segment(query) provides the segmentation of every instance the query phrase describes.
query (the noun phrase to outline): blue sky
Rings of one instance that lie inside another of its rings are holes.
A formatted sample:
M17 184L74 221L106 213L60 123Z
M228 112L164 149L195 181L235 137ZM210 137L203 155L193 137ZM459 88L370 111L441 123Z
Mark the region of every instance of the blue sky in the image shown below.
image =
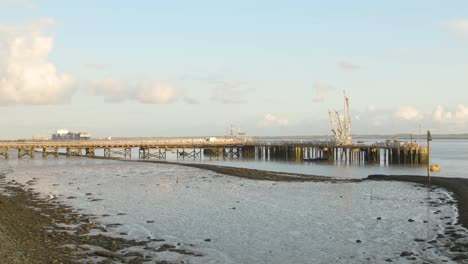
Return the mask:
M183 136L222 135L231 123L252 135L306 135L329 134L328 109L341 109L344 89L351 99L352 133L417 133L420 126L438 133L468 133L468 11L468 1L310 1L239 1L228 3L217 1L114 1L52 1L0 0L0 117L2 121L1 138L25 138L42 132L49 134L58 128L89 132L96 136Z

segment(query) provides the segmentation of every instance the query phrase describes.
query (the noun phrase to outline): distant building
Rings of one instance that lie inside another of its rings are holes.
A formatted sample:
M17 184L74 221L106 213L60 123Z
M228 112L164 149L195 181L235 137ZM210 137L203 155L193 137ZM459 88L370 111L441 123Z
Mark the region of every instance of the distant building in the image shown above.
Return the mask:
M89 133L85 132L81 132L77 133L71 132L65 129L58 129L55 134L52 134L51 137L52 140L88 140L92 137L91 136Z
M69 133L70 132L66 129L59 129L57 130L56 131L56 135L65 135Z
M42 141L47 140L46 136L39 134L40 135L35 135L31 138L34 140L37 140Z

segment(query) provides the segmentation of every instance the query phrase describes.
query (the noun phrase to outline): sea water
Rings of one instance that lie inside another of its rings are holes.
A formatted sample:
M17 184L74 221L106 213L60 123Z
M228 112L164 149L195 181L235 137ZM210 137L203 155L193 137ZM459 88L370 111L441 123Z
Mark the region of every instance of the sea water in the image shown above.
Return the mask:
M168 152L166 160L191 163L205 163L218 165L248 168L264 170L326 176L354 178L364 178L371 174L423 175L427 175L427 165L412 165L408 164L402 165L395 164L387 165L383 164L383 160L380 164L331 164L327 162L279 161L259 160L231 158L220 158L204 156L200 159L187 158L178 160L175 154ZM468 139L436 139L431 142L431 164L438 164L441 168L441 172L432 172L432 176L449 177L455 177L468 178ZM132 155L133 159L138 159L138 153L136 149ZM370 144L376 140L375 139L364 141Z

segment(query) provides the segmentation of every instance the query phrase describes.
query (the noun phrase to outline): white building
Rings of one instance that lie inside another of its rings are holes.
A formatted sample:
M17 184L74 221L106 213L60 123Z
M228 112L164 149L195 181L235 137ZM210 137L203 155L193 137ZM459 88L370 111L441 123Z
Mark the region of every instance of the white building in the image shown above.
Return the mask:
M56 132L57 135L65 135L69 133L70 132L66 129L57 129Z

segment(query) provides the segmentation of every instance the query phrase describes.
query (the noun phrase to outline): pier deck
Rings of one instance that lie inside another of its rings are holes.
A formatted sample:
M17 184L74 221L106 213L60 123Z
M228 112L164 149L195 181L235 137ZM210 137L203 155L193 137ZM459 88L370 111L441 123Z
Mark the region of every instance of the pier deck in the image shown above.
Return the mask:
M96 156L96 150L102 150L105 157L131 158L132 149L138 149L140 159L166 159L166 151L175 151L177 159L191 158L195 159L203 156L213 158L236 158L293 161L300 161L318 159L333 162L359 163L412 164L427 164L428 148L414 143L396 144L352 144L342 145L327 141L283 141L271 142L228 138L224 140L208 141L204 138L195 138L193 139L168 139L146 140L98 140L74 141L0 141L0 156L8 158L12 149L16 150L19 158L27 156L33 158L36 152L42 152L43 157L53 156L57 157L61 149L68 156L86 156L91 157Z

